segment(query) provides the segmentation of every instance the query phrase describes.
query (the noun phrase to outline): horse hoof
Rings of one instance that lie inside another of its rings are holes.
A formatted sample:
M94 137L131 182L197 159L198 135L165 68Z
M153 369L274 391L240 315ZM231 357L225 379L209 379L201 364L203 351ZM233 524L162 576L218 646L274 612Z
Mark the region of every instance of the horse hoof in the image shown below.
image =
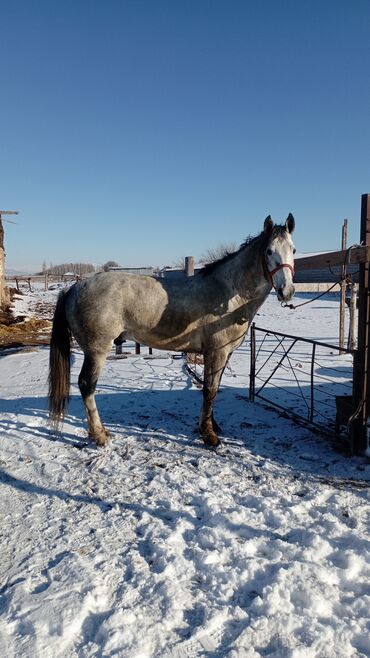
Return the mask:
M95 442L97 446L105 446L108 442L108 437L105 435L103 435L95 439Z
M218 437L215 433L212 432L202 436L205 445L209 447L216 447L220 445L220 441Z
M106 431L96 435L89 434L89 438L98 446L104 446L108 443L109 439L109 433Z

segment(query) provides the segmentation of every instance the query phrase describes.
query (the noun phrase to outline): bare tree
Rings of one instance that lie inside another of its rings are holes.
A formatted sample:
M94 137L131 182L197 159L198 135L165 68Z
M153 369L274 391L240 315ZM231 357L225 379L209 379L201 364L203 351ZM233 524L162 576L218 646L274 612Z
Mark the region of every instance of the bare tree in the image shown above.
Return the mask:
M103 266L103 271L109 271L107 270L111 267L117 267L119 266L117 262L112 260L108 260Z
M176 269L183 270L185 269L185 257L181 256L182 257L179 257L172 263L172 267Z
M71 273L72 272L76 274L82 275L94 272L95 268L93 264L89 263L65 263L57 265L53 265L50 262L50 266L48 269L44 261L42 272L38 272L38 274L47 274L60 276L66 274L67 272ZM43 268L45 264L45 269Z
M199 262L203 264L213 262L227 255L236 251L238 247L234 241L230 243L221 243L214 248L210 248L205 251L200 257Z

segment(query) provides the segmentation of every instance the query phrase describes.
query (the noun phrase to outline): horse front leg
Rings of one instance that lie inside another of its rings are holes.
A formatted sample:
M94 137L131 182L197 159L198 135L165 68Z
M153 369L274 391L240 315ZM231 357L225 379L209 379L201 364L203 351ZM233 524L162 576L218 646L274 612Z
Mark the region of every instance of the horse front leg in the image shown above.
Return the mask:
M100 418L95 399L95 390L100 372L106 357L106 353L102 353L91 352L85 354L83 365L78 379L78 383L85 408L88 425L88 435L96 444L101 446L106 444L109 437L109 433L104 426Z
M216 432L219 431L219 427L213 417L213 405L219 386L221 378L228 360L229 353L221 350L204 354L204 372L203 395L203 403L200 421L200 432L205 444L211 446L217 446L220 442Z

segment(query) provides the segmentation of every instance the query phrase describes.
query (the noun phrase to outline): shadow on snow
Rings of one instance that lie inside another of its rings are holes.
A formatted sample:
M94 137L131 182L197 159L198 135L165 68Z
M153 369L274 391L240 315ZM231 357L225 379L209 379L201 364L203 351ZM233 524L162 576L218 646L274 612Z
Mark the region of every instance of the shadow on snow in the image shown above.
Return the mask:
M251 404L248 399L248 389L225 385L220 388L215 409L216 418L221 426L220 436L227 451L238 460L248 460L248 454L269 459L295 471L327 474L327 464L337 463L345 477L349 462L339 453L335 440L318 434L262 403ZM133 390L111 385L107 386L101 385L97 397L97 402L109 430L112 434L112 443L122 444L126 438L167 453L175 454L175 447L194 449L205 455L208 451L198 435L197 425L202 392L198 389ZM30 397L2 400L3 417L0 421L0 430L13 441L17 432L52 442L58 442L73 448L95 447L86 437L86 424L80 394L71 396L70 408L61 433L57 434L47 425L47 401L45 397ZM322 391L333 397L333 386L329 384ZM15 418L4 418L4 414L12 414ZM303 393L309 393L309 386Z

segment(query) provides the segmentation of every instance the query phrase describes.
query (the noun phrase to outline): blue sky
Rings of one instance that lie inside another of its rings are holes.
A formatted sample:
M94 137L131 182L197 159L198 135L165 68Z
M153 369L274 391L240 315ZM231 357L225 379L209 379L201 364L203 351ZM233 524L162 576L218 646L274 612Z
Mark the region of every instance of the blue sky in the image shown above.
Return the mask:
M54 263L80 261L102 264L111 258L126 266L170 264L183 255L198 256L221 242L242 242L247 235L258 233L268 213L279 223L292 211L297 223L295 240L299 253L339 248L342 220L349 219L349 243L359 242L360 194L370 192L370 2L366 0L134 0L34 0L0 0L0 208L21 210L17 226L6 224L7 268L40 269L43 261Z

